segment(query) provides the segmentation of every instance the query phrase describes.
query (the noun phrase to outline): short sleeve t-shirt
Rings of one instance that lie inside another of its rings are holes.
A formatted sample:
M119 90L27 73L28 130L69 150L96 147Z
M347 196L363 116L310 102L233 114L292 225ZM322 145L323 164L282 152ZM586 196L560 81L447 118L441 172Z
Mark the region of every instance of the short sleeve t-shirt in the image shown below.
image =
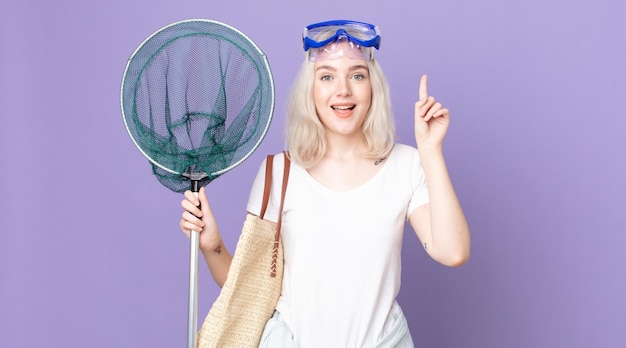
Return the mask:
M429 202L427 186L417 149L406 145L396 144L380 170L367 182L349 191L333 191L318 182L302 167L293 162L284 203L281 235L284 249L284 274L282 292L277 308L301 348L314 347L360 347L373 345L384 336L396 318L397 306L395 299L400 288L401 248L405 222L414 209ZM277 222L284 157L280 153L274 160L272 191L265 218ZM257 173L248 204L248 211L258 215L262 200L265 171L265 162Z

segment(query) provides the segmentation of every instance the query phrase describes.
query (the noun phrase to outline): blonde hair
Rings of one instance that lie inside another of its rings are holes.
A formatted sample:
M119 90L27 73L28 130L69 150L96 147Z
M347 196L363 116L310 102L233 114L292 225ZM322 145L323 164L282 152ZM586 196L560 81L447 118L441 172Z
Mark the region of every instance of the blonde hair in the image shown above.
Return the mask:
M286 134L286 145L290 153L291 159L306 169L316 165L326 152L325 130L317 115L313 98L314 72L314 64L305 58L292 87L287 107ZM370 59L368 65L371 88L371 104L362 127L362 131L368 149L363 155L369 158L381 158L387 155L393 146L395 139L395 125L392 110L388 84L380 66L375 59Z

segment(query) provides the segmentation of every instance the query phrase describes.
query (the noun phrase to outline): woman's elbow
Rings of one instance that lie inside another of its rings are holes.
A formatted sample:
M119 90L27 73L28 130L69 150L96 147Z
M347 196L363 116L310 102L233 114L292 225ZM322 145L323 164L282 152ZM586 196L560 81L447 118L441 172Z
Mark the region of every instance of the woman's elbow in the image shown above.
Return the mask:
M465 264L469 261L470 253L469 247L465 248L462 248L453 252L449 252L434 259L443 265L450 267L459 267Z
M448 266L449 267L459 267L465 265L469 260L469 252L466 253L457 255L456 256L449 259L444 265Z

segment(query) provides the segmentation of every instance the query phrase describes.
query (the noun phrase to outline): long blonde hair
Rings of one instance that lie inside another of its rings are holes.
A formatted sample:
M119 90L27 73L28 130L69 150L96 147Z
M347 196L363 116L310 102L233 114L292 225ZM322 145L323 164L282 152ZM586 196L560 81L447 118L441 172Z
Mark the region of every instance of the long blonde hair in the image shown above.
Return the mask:
M292 160L306 168L312 167L324 156L326 148L325 130L317 115L313 98L314 72L314 64L306 58L299 71L293 84L288 102L286 129L286 144L291 156ZM388 84L380 66L375 59L370 59L368 63L372 95L370 108L362 126L362 130L368 150L363 155L370 158L382 158L392 149L395 139L395 125L392 110Z

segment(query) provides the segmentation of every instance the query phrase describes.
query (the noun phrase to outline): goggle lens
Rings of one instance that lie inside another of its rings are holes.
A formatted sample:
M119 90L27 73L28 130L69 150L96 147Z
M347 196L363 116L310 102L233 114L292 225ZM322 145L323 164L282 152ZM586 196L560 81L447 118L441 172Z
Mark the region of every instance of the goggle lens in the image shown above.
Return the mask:
M304 30L303 35L304 50L306 51L310 48L320 48L334 41L341 36L345 36L351 41L363 47L374 47L378 50L380 43L380 34L378 28L371 24L360 22L340 20L338 21L331 21L318 23L307 26Z
M331 42L320 48L309 48L308 55L309 61L313 62L339 58L342 57L346 57L353 59L371 60L373 57L373 47L364 47L353 42L345 36L340 36Z

